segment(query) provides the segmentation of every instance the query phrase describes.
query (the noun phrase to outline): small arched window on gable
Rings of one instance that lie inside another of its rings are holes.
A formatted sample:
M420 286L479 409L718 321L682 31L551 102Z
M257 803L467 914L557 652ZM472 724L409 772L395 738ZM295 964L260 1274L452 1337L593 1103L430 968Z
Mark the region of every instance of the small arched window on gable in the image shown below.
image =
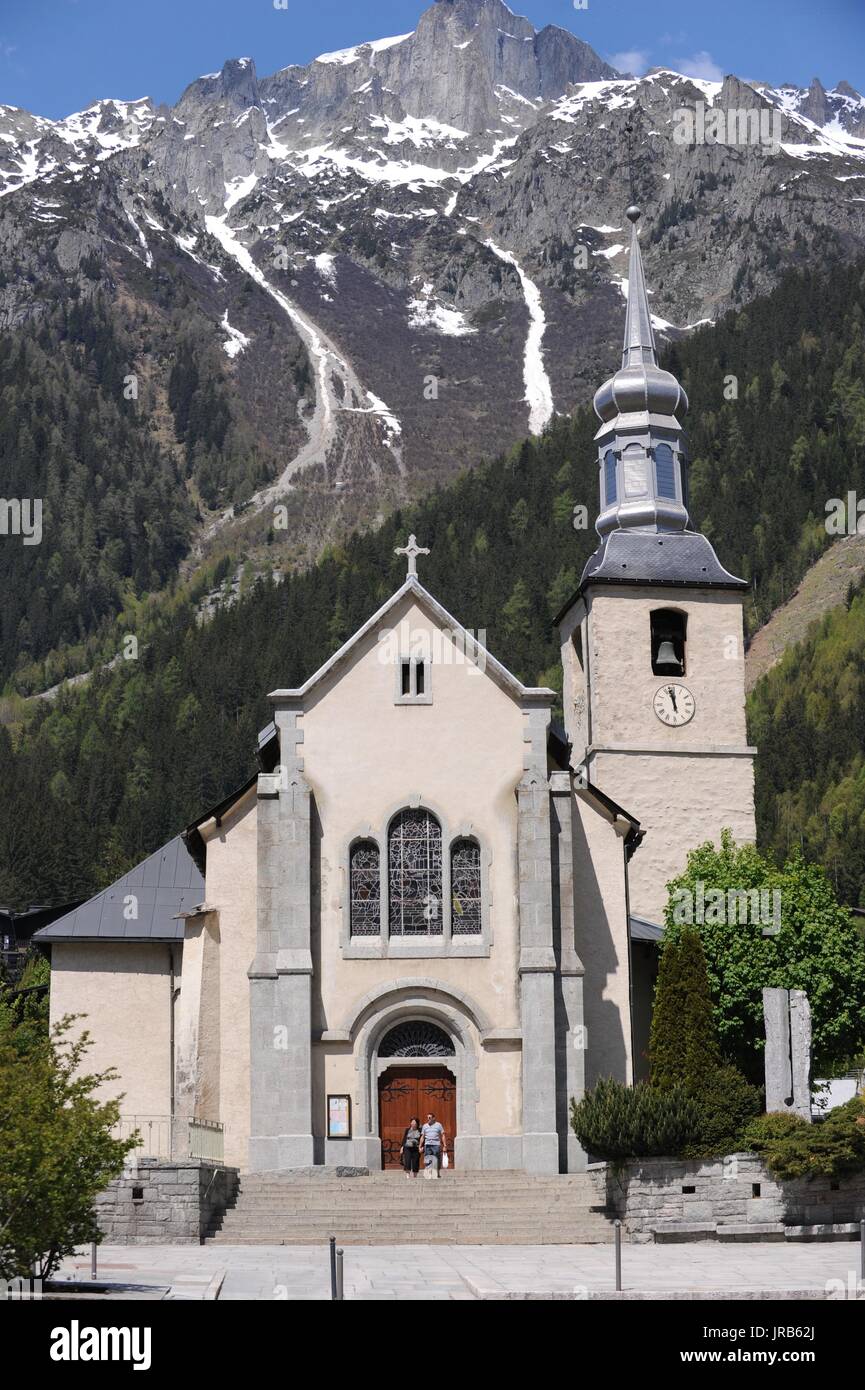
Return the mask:
M676 610L668 609L653 610L650 616L651 636L651 657L653 674L661 676L684 676L686 668L686 637L687 615Z
M481 868L480 847L474 839L465 837L454 841L451 850L451 871L452 935L465 935L480 934L482 930L481 899Z
M352 936L362 936L379 935L381 930L381 888L379 847L374 841L368 839L356 842L350 850L350 931Z
M422 808L410 808L399 813L391 823L388 839L388 908L389 930L391 936L429 936L442 935L442 835L440 823L430 812Z

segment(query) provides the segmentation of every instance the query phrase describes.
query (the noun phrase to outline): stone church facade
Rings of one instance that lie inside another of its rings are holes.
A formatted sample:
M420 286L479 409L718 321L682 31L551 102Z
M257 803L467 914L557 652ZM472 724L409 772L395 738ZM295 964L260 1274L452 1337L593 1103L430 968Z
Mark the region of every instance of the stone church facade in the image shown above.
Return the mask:
M685 441L677 415L688 406L680 385L657 365L633 208L630 286L622 369L597 393L601 541L559 623L564 674L564 730L553 720L554 691L525 686L475 641L423 586L412 536L405 583L304 686L272 692L273 723L261 734L256 777L118 883L36 936L52 951L52 1016L84 1012L94 1044L88 1067L117 1066L125 1115L169 1117L174 1136L193 1118L224 1125L226 1162L253 1171L328 1165L392 1166L407 1115L434 1112L445 1122L450 1156L456 1167L570 1171L586 1162L568 1124L568 1103L603 1075L629 1082L644 1074L653 964L668 879L683 866L687 850L730 825L740 840L754 836L752 754L745 737L742 602L745 585L722 568L708 541L688 528Z

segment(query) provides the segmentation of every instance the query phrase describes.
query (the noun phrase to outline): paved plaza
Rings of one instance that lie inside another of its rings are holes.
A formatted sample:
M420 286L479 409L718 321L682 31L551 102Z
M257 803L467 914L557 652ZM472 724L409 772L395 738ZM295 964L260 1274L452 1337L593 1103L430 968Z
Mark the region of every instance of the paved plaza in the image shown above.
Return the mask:
M614 1248L610 1245L556 1246L344 1246L344 1287L346 1300L462 1300L516 1298L597 1298L615 1294ZM623 1246L623 1288L625 1298L826 1296L827 1284L837 1298L842 1288L854 1298L860 1253L858 1243L704 1243ZM317 1300L331 1298L328 1247L306 1246L103 1246L99 1249L98 1279L129 1285L154 1285L169 1291L156 1296L186 1300ZM89 1250L65 1261L60 1276L86 1280L90 1271Z

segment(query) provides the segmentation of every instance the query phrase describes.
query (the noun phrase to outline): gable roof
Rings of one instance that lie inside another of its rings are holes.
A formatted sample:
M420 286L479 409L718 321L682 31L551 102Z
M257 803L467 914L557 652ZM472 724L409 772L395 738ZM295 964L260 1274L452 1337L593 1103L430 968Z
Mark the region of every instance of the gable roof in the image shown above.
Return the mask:
M505 690L517 699L538 699L552 702L555 698L555 692L546 687L527 687L487 650L424 587L415 575L409 575L401 587L300 687L271 691L268 698L276 702L301 702L323 679L344 665L357 645L409 594L443 627L454 633L461 639L467 659L485 671Z
M33 940L39 944L73 940L171 941L183 939L184 925L178 914L190 912L204 900L204 880L182 838L178 835L108 887L83 904L34 934ZM129 896L137 898L137 918L128 920L124 913Z

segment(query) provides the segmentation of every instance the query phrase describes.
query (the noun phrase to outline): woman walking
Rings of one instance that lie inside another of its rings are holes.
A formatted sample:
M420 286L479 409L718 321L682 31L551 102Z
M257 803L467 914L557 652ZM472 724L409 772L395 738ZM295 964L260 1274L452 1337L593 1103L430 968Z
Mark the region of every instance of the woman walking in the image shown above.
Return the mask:
M400 1151L400 1155L407 1180L417 1176L419 1169L421 1131L418 1117L412 1117L404 1133Z

